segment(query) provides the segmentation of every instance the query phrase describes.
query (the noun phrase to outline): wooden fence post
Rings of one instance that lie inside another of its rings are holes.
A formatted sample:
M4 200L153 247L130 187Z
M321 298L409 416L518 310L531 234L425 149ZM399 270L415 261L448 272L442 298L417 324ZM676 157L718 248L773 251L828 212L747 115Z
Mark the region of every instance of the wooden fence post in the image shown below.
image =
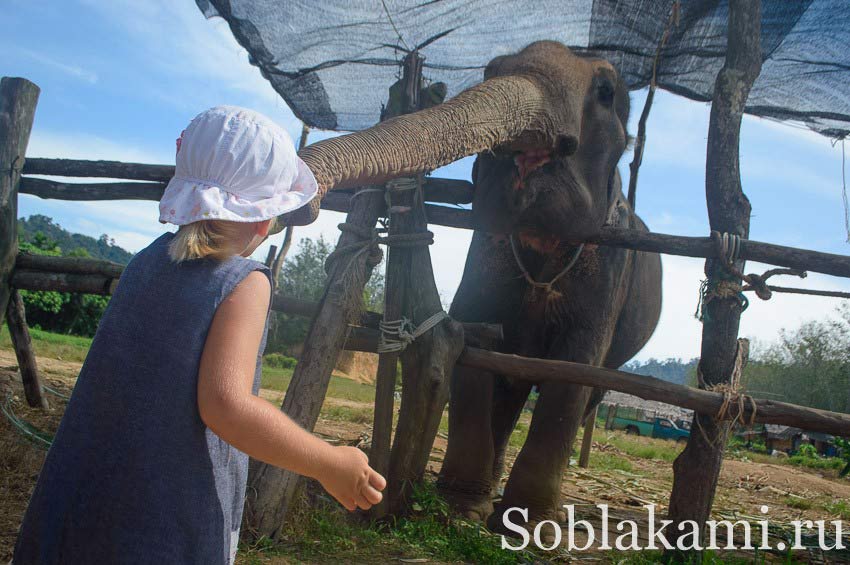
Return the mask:
M388 477L389 468L396 381L400 352L385 352L380 354L376 375L376 389L373 422L373 431L369 456L371 466L383 476ZM406 272L409 268L409 253L407 249L390 249L387 254L387 264L385 280L385 293L384 320L396 320L403 317L404 298L406 283ZM398 111L385 110L382 120L408 113L415 112L418 108L418 99L422 81L422 58L416 50L406 56L402 64L403 72L399 87L394 91L400 94L401 99L387 103L387 108L394 108ZM401 233L398 227L401 220L399 216L400 208L388 210L391 234ZM389 497L385 496L381 503L372 508L371 514L372 518L381 518L387 514L389 506ZM393 96L392 88L389 96Z
M706 196L711 230L748 238L751 205L742 191L739 166L739 140L742 115L750 89L761 69L762 55L760 44L761 20L761 0L729 0L728 36L725 65L717 76L711 109L706 158ZM678 524L686 520L694 520L701 530L700 542L704 545L704 529L713 501L729 427L722 422L716 422L714 414L695 413L690 437L687 446L674 462L674 479L669 508L669 518ZM722 259L708 259L705 266L708 284L703 300L704 311L701 356L698 368L701 389L730 383L735 367L742 302L736 290L740 288L741 278L730 273ZM744 261L739 260L734 263L739 273L744 268ZM684 532L672 530L682 536Z
M599 407L598 404L587 417L584 426L583 436L578 466L582 468L587 468L589 464L589 459L592 446L593 435Z
M615 417L616 419L617 412L619 405L615 404L611 405L609 403L608 410L606 416L605 429L609 430L613 429L613 424Z
M6 313L11 294L10 279L17 253L17 189L25 159L26 152L40 90L36 85L23 78L3 77L0 81L0 323Z
M410 484L421 480L448 396L448 388L451 371L463 347L463 331L455 321L443 321L400 351L382 354L379 360L373 438L370 459L376 470L387 475L388 483L384 500L373 512L373 517L406 512ZM427 219L424 206L422 180L421 176L403 186L388 182L387 191L390 206L389 238L420 237L420 245L390 248L386 282L386 302L384 320L394 322L408 319L414 325L421 324L443 310L434 279L432 265L427 244ZM423 58L415 51L405 56L402 80L390 90L401 100L390 100L383 118L392 117L392 108L408 114L419 109ZM403 374L401 407L395 439L390 450L396 368L400 357Z
M26 400L31 407L49 408L43 393L42 387L38 373L36 361L32 348L31 338L27 327L24 304L21 296L18 290L13 288L11 294L6 313L7 317L7 323L11 340L16 356L24 390Z
M362 253L350 253L341 256L331 264L327 283L317 312L310 325L303 349L282 405L282 410L304 429L313 430L325 398L332 371L343 348L349 332L349 324L358 320L362 305L363 290L374 266L374 259L369 251ZM270 465L255 463L251 469L245 515L246 526L257 536L276 537L295 498L301 476ZM342 232L336 249L363 243L365 239L354 230L371 232L385 207L382 192L363 192L354 201L345 223L354 229Z

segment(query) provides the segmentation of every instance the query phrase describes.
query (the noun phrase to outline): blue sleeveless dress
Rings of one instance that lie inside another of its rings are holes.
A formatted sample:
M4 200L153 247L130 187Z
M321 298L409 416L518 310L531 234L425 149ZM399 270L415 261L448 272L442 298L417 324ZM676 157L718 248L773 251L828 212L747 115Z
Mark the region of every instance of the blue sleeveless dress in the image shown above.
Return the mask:
M199 365L209 327L219 304L253 270L271 274L263 264L237 256L222 262L204 259L174 264L166 251L174 234L163 234L129 263L102 319L34 491L19 534L13 564L230 564L235 553L244 501L249 458L219 438L201 420L197 406L197 384ZM264 332L253 385L254 395L259 389L261 356L267 339Z

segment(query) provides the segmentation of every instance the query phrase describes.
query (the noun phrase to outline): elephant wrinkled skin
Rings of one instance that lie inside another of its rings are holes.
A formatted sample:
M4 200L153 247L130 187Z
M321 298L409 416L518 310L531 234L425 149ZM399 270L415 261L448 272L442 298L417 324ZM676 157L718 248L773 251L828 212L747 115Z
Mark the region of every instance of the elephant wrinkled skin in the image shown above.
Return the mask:
M500 352L618 368L644 347L658 323L661 300L661 263L658 255L613 248L587 245L580 249L578 243L605 224L647 230L623 198L617 164L627 145L628 93L612 67L604 61L578 57L559 44L541 41L515 55L497 58L488 65L484 78L533 74L559 86L563 106L555 111L560 134L553 138L534 130L478 156L473 171L475 187L473 222L476 227L461 282L449 314L458 321L500 323L505 329ZM528 508L531 521L555 518L559 505L560 485L583 414L601 398L601 391L557 381L538 383L539 394L526 441L511 469L501 502L494 508L491 501L502 477L506 444L534 383L458 366L451 382L448 449L438 484L441 492L459 511L472 518L487 519L490 529L503 532L502 513L513 506ZM574 266L560 276L549 290L530 284L522 269L537 283L551 282L577 256Z

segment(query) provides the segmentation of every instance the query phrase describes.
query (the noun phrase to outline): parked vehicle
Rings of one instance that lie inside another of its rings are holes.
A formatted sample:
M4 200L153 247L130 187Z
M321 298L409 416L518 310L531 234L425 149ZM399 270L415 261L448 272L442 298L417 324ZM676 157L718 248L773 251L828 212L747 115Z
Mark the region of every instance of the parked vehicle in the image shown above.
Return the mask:
M625 430L627 434L673 440L679 442L686 442L691 432L678 426L671 419L663 417L654 417L648 421L618 416L614 416L611 425L612 429L620 429Z

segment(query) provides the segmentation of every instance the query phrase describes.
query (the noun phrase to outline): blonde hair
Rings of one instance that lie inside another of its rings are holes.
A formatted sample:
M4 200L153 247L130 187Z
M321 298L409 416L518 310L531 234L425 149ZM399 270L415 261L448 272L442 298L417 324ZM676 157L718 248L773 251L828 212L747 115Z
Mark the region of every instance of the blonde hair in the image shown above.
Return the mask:
M209 258L221 261L242 253L250 242L244 242L245 227L244 223L223 220L204 220L180 226L169 246L169 256L173 261L178 262L203 258ZM272 231L276 222L276 217L269 226Z

